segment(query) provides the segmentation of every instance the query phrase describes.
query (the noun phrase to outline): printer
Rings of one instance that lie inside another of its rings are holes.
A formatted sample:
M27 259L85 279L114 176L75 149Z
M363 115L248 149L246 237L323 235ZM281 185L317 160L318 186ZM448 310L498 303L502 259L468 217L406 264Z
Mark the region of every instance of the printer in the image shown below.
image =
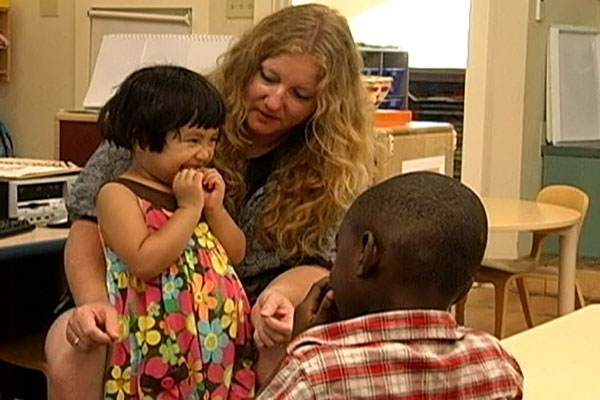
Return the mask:
M41 225L65 219L67 219L66 200L79 173L72 173L34 178L22 179L10 179L0 178L0 219L13 218L23 219L33 224Z

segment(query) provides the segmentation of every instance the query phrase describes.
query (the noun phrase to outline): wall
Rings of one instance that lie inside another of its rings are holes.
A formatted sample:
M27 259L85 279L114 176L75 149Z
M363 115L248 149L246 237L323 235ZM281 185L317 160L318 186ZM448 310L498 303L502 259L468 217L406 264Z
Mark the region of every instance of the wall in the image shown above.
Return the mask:
M527 64L525 88L524 129L523 145L524 149L522 160L523 165L521 177L522 181L521 187L522 195L528 198L534 198L540 186L542 171L542 160L539 148L545 136L545 126L543 122L545 118L545 84L546 50L549 26L554 24L581 25L596 27L600 27L600 0L554 0L545 2L545 14L542 22L530 22L529 27L527 49ZM534 13L534 2L531 6L531 12Z
M295 5L310 3L316 3L323 4L336 9L340 11L346 18L350 18L354 16L362 13L376 6L385 4L391 0L381 0L359 1L337 0L292 0L291 3Z
M72 106L73 98L74 10L75 0L58 0L58 17L40 17L40 2L28 0L11 0L12 44L12 66L11 79L9 83L0 84L0 114L2 119L9 127L13 135L17 155L43 158L52 157L54 145L53 140L54 114L58 108Z
M543 22L536 22L534 17L535 1L509 0L498 1L486 0L472 1L469 65L467 75L465 110L463 165L463 180L484 195L533 199L541 185L541 167L540 146L544 132L546 43L549 24L564 23L598 26L600 21L600 3L596 0L555 0L546 2ZM490 242L488 256L513 257L526 251L529 247L529 237L512 234L495 235Z
M355 41L380 46L395 46L410 53L409 63L412 68L466 68L470 0L396 0L360 2L352 2L337 0L322 0L317 2L337 9L347 17ZM310 2L305 0L293 0L292 4L302 4Z
M16 155L25 157L54 158L54 113L61 108L74 108L80 105L87 84L89 67L76 69L75 65L87 65L89 34L76 35L76 26L80 26L79 31L88 29L86 11L88 7L94 4L123 7L142 4L146 6L193 4L195 32L228 33L238 34L252 25L252 19L240 20L227 20L223 0L146 0L142 1L121 0L57 0L58 17L40 17L40 1L24 0L11 0L12 34L12 74L10 83L0 85L0 116L12 132L16 149ZM256 0L257 7L265 12L271 11L271 0Z
M239 35L249 28L253 26L253 19L230 19L226 17L226 5L224 0L209 0L209 32L217 34L230 34Z

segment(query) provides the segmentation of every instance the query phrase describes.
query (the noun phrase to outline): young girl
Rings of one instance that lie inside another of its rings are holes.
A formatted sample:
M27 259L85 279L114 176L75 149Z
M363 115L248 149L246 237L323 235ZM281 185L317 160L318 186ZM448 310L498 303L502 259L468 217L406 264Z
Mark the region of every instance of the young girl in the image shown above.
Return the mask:
M100 129L107 140L132 151L132 164L125 174L101 187L97 199L98 223L107 258L107 282L110 300L119 312L120 334L112 346L105 378L104 399L178 399L243 398L252 396L254 391L253 352L248 314L250 309L245 293L231 265L244 259L245 237L223 206L225 183L216 169L209 168L225 113L224 103L216 88L203 77L189 70L173 66L155 66L136 71L127 78L102 110L99 117Z

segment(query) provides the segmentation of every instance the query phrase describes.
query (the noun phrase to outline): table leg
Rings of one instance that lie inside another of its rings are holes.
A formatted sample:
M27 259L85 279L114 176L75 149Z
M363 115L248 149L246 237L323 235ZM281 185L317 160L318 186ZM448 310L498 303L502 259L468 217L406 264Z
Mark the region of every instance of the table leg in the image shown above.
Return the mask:
M559 240L560 245L559 254L559 266L558 311L559 315L563 315L573 311L574 307L575 281L575 276L577 256L578 239L577 224L561 232Z

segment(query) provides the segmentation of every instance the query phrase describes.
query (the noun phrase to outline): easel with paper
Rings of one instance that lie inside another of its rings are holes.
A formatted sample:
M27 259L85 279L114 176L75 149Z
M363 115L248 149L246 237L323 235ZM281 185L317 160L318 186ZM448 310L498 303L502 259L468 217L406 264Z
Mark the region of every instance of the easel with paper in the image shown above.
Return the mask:
M83 103L84 107L94 109L101 108L117 89L119 84L132 72L145 66L166 64L183 66L199 73L205 74L216 67L218 58L226 51L234 38L229 35L187 34L111 34L104 35L98 54L89 87Z

